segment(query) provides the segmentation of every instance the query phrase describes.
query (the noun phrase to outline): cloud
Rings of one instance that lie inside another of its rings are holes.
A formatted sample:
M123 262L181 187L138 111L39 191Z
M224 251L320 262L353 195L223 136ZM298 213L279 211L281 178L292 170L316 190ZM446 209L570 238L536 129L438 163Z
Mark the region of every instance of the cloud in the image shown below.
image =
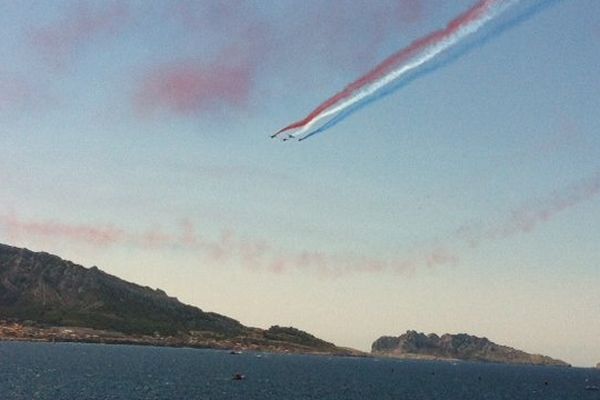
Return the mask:
M75 53L98 38L112 36L118 33L130 15L124 2L108 2L98 3L100 6L85 2L78 2L75 6L66 9L63 18L45 26L33 29L29 33L30 41L44 59L53 67L59 69L64 68L73 57Z

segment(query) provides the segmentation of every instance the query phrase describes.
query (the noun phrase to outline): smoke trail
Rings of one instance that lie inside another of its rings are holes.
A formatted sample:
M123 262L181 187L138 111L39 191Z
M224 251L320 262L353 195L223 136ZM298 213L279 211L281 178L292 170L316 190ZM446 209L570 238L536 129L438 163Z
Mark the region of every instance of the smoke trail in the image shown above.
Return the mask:
M287 249L267 241L244 237L233 231L223 231L219 237L208 237L201 234L190 220L184 220L176 231L165 231L156 227L140 232L132 231L123 227L108 225L69 224L64 222L41 220L24 220L13 214L0 215L0 239L6 237L13 241L43 239L44 246L53 241L71 244L82 243L103 249L115 246L155 250L179 250L188 251L218 265L236 263L249 271L264 271L276 273L312 273L324 278L334 278L355 274L393 273L411 275L424 268L434 268L459 264L468 252L485 245L531 233L560 215L600 196L600 169L591 176L562 188L557 189L546 196L519 207L504 212L499 221L483 220L477 225L465 225L450 234L447 238L429 240L418 246L408 247L395 257L381 258L360 255L352 251L332 252L315 250Z
M284 132L295 129L299 130L292 134L288 133L288 138L297 137L310 130L313 125L322 119L331 117L352 107L411 74L417 72L421 68L477 31L518 2L520 0L482 0L469 10L449 23L446 28L442 29L414 42L408 47L391 56L371 71L348 86L342 91L322 103L306 117L285 127L271 137L277 136Z
M465 55L481 47L497 36L517 26L531 18L540 12L561 0L545 0L531 5L518 14L513 16L482 35L475 40L466 43L452 51L447 52L442 58L438 58L437 62L431 63L416 71L401 78L384 88L374 95L361 100L339 113L319 127L298 140L301 141L313 136L333 127L357 111L378 100L388 96L398 90L408 85L414 81L451 64Z
M552 219L559 214L576 206L584 202L596 198L600 193L600 171L588 179L577 183L561 191L556 191L548 198L540 204L536 206L528 206L519 208L512 211L509 218L500 225L492 227L485 232L480 239L495 240L502 239L524 233L532 232L537 226Z
M428 61L466 36L476 31L487 22L510 5L519 0L482 0L465 13L449 23L445 29L433 33L414 42L408 47L392 55L368 73L349 85L342 91L322 103L305 118L289 125L277 132L274 136L292 129L300 128L299 134L307 130L320 119L325 118L353 104L357 101L372 94L391 82Z

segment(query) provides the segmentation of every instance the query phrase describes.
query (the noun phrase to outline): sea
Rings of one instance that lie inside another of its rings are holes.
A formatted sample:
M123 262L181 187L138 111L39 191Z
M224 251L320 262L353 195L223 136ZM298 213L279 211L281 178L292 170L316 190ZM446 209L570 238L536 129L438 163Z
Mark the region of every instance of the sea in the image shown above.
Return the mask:
M306 399L426 399L455 400L482 399L514 399L573 400L600 399L600 391L589 390L592 385L600 386L600 371L592 369L522 366L466 362L408 361L389 359L337 357L298 355L280 355L250 352L231 354L227 351L139 346L60 343L0 342L0 399L50 399L54 400L95 399Z

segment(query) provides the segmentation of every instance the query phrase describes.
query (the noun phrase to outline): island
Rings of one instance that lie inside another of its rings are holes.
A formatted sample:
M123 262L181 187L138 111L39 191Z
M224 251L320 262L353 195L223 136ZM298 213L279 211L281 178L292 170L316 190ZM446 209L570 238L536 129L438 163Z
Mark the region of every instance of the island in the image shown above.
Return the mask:
M446 334L439 336L434 333L427 335L410 329L404 334L397 337L385 336L379 338L372 345L372 354L378 356L392 357L404 359L421 360L458 360L501 363L558 366L571 366L565 362L542 355L532 354L506 346L496 344L488 339L466 334Z
M0 244L0 340L51 341L149 345L225 349L237 352L246 350L286 353L319 354L347 356L365 356L366 354L353 349L339 347L296 328L276 326L265 329L244 326L236 320L213 312L207 312L193 306L184 304L160 290L131 283L104 272L96 267L86 268L51 254Z

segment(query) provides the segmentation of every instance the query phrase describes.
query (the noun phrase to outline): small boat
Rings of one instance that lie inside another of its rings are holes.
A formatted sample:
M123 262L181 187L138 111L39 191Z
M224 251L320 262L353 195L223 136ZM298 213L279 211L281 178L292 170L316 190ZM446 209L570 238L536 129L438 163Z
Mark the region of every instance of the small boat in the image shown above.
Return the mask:
M242 351L232 350L228 353L231 355L241 355L242 353Z
M585 387L585 390L588 391L600 391L600 387L599 387L595 385L589 385Z
M233 375L232 380L243 380L247 377L245 375L240 373L237 373Z

